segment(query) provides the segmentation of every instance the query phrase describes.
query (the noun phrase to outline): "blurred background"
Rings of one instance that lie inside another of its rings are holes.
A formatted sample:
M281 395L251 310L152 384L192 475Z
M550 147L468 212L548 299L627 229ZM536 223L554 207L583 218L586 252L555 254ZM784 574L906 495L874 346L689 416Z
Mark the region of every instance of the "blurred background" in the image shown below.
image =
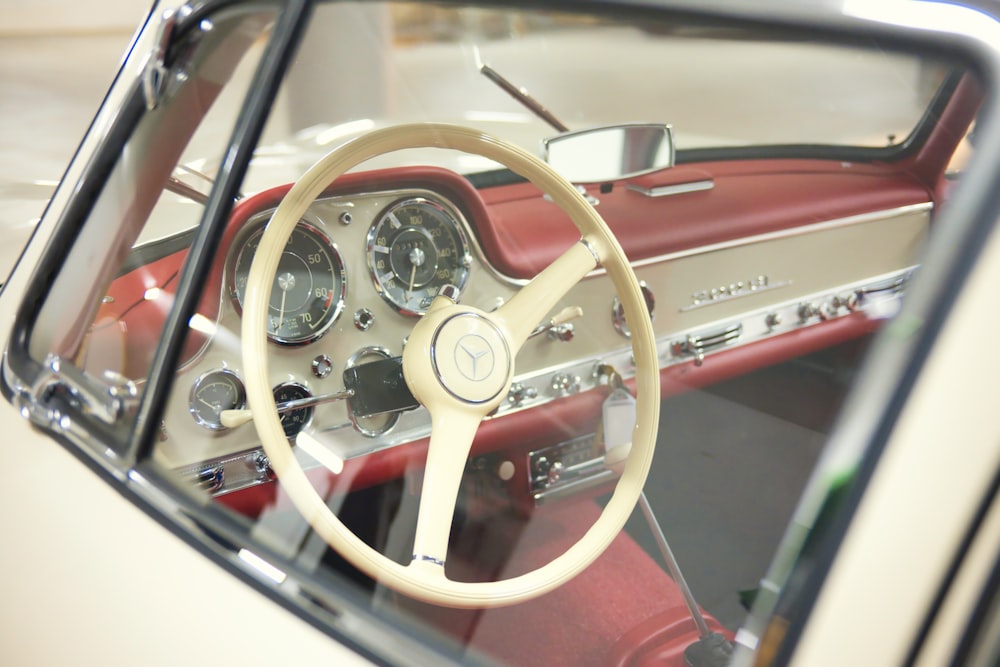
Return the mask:
M422 3L357 8L329 7L317 14L319 39L306 40L299 51L303 61L322 65L296 68L276 106L266 143L339 119L368 119L399 115L457 121L484 108L508 117L533 120L522 107L480 76L476 64L480 57L536 96L571 128L600 124L620 91L622 78L657 82L655 93L630 101L634 121L672 123L678 148L722 144L844 141L878 146L900 140L913 125L942 74L875 51L863 58L847 58L837 49L809 49L794 38L748 50L740 40L727 41L714 34L661 25L621 35L625 48L595 53L586 21L539 12L511 15L488 9L467 8L459 12ZM111 82L136 29L150 13L150 0L96 0L86 3L52 0L29 3L0 0L0 215L0 270L10 267L76 149ZM569 75L576 70L588 72L585 82ZM861 124L859 120L877 118L874 128ZM538 57L546 58L546 68L537 67Z

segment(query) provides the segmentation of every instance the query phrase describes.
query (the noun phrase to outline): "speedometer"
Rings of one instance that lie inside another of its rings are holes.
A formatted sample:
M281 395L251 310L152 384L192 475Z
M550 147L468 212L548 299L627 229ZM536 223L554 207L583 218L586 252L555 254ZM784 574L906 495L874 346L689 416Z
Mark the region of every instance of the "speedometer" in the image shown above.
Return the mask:
M274 342L287 345L300 345L316 340L330 328L343 309L346 290L346 276L343 261L336 247L320 229L302 220L292 232L283 251L271 288L267 321L267 335ZM248 273L263 232L263 226L246 238L233 265L231 293L237 307L241 312L245 301Z
M398 201L385 210L369 230L367 241L368 265L377 291L393 308L406 315L422 315L443 286L449 284L463 289L468 276L471 257L467 240L457 211L437 201L420 196Z

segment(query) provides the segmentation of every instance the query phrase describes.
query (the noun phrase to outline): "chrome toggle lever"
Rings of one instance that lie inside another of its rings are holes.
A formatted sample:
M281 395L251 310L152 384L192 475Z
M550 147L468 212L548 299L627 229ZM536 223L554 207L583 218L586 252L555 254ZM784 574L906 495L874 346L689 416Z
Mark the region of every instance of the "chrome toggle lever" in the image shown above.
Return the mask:
M681 357L687 355L693 357L695 366L702 366L706 353L733 343L742 335L742 323L715 330L689 335L684 339L671 342L671 353L676 357Z
M570 321L582 317L583 311L581 307L577 306L568 306L560 311L549 320L535 328L528 336L529 339L533 338L542 334L547 334L550 339L566 342L572 340L574 333L574 328Z
M354 390L348 388L347 390L292 400L277 404L277 413L281 414L286 412L311 407L325 403L348 399L354 396ZM220 415L220 423L227 428L234 428L242 425L252 420L253 416L251 409L232 409L222 411Z

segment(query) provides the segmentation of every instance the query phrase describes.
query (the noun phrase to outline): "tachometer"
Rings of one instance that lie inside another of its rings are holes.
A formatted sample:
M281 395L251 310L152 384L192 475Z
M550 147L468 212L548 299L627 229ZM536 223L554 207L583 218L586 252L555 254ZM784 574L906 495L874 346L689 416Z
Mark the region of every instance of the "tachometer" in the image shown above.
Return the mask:
M319 228L303 221L298 224L290 236L281 257L271 290L267 323L267 335L272 341L287 345L300 345L316 340L330 328L343 309L346 290L346 275L343 261L335 245ZM263 232L263 226L252 233L241 246L233 268L231 293L238 309L242 311L249 270Z
M468 242L456 211L441 203L422 196L398 201L385 210L369 230L367 242L368 263L375 286L381 296L398 311L406 315L422 315L443 285L450 284L463 289L468 276L471 259Z

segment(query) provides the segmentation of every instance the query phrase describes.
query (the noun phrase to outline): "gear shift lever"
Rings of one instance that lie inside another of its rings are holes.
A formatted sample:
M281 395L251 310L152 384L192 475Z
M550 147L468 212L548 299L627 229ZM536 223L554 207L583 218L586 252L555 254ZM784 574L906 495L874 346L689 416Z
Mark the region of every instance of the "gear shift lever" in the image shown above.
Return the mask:
M661 528L643 491L639 497L639 505L665 562L670 575L678 586L690 614L699 632L699 639L684 650L685 662L692 667L722 667L728 664L733 650L732 644L722 635L710 630L700 609L683 575Z

